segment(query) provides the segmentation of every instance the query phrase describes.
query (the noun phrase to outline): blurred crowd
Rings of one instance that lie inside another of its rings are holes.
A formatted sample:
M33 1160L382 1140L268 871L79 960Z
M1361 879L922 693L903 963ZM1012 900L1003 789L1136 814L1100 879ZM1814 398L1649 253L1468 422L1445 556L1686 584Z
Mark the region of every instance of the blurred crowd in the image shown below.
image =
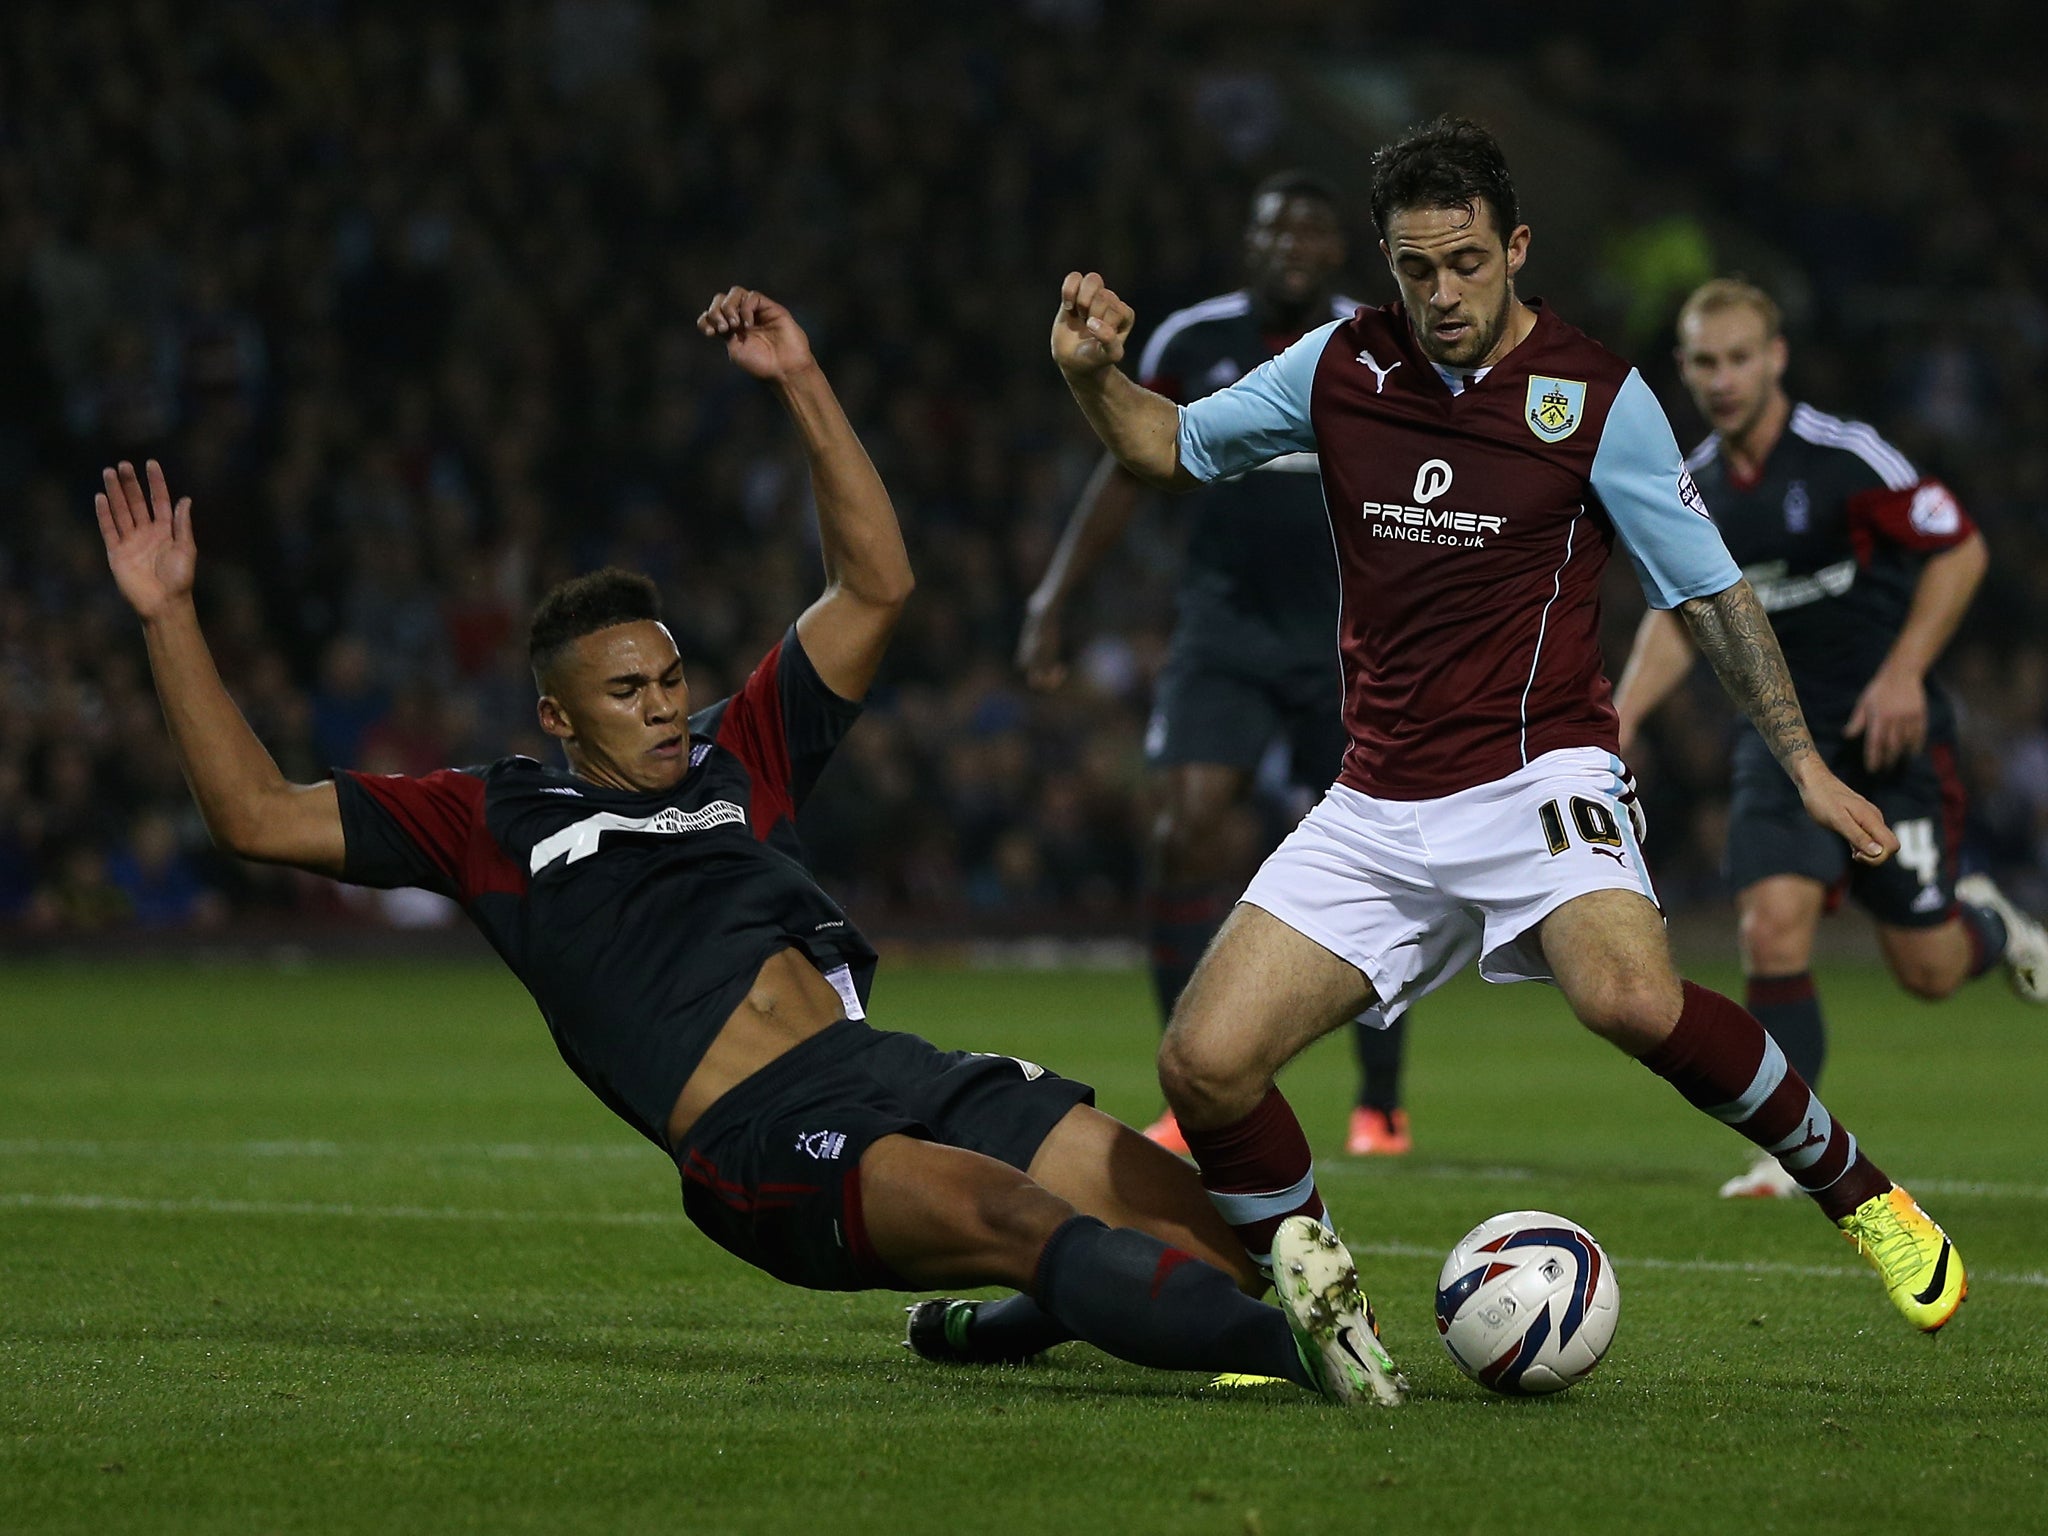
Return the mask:
M1022 606L1096 453L1044 352L1053 293L1073 265L1112 272L1146 318L1234 285L1246 190L1275 165L1306 159L1357 188L1357 158L1300 104L1315 62L1366 46L1374 8L1279 4L1254 38L1237 7L1082 0L778 5L768 32L753 0L518 0L488 11L321 0L86 0L0 10L0 925L59 933L312 911L433 922L432 904L377 901L213 855L167 748L135 628L107 577L89 502L100 463L155 454L196 509L203 616L229 686L288 776L312 780L338 765L409 773L521 751L544 756L522 649L527 608L556 579L611 562L655 576L700 701L725 693L817 590L817 558L802 464L772 402L690 324L712 291L741 280L793 304L898 501L921 585L867 715L805 814L806 839L827 882L865 917L1091 927L1120 920L1137 886L1144 817L1142 721L1172 615L1178 545L1170 508L1154 509L1097 582L1073 682L1057 695L1027 694L1009 662ZM1684 421L1663 357L1677 282L1727 256L1779 288L1794 319L1795 385L1826 408L1866 415L1963 494L1993 542L1996 574L1948 668L1966 702L1974 857L2048 898L2048 654L2037 614L2048 591L2048 314L2024 281L2048 262L2042 98L1965 75L1967 50L1925 53L1905 86L1882 52L1816 58L1792 11L1759 4L1713 34L1597 28L1539 51L1527 74L1552 107L1627 146L1640 179L1582 243L1603 259L1534 284L1570 317L1633 351ZM1727 717L1705 682L1662 718L1641 768L1660 825L1652 859L1674 899L1715 897ZM1353 292L1388 298L1360 213ZM1679 118L1667 86L1690 67L1720 80ZM1446 42L1481 56L1500 41L1476 32Z

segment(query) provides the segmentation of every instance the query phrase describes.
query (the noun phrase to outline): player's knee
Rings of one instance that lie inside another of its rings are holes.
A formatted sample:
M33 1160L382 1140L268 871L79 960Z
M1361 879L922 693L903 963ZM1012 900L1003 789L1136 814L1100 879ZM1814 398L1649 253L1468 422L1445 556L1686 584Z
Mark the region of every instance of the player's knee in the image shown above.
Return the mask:
M1162 877L1169 885L1201 878L1212 861L1210 851L1218 836L1218 818L1205 815L1198 809L1189 805L1171 803L1161 808L1152 821L1150 829L1151 850Z
M1572 999L1576 1014L1587 1028L1634 1055L1663 1041L1670 1034L1683 1008L1683 993L1675 978L1637 972L1623 972L1601 978Z
M1942 1001L1957 991L1965 977L1964 969L1932 959L1912 957L1893 957L1891 967L1895 978L1905 992L1926 1001Z
M1739 941L1747 972L1752 975L1769 976L1793 975L1806 969L1809 961L1808 945L1803 934L1798 932L1796 919L1761 906L1754 906L1744 911L1739 924Z
M1177 1114L1203 1124L1229 1120L1254 1105L1264 1090L1255 1067L1232 1054L1219 1050L1198 1031L1175 1024L1163 1038L1158 1059L1158 1077L1166 1098Z

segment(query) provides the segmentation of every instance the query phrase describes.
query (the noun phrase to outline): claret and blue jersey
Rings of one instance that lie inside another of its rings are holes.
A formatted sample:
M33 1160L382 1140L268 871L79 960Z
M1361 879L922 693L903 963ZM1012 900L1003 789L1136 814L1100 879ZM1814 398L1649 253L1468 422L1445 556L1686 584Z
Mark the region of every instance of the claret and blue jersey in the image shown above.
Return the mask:
M1616 746L1616 721L1598 647L1599 582L1617 538L1630 555L1649 601L1664 608L1726 590L1741 578L1688 474L1664 411L1635 369L1537 302L1533 331L1495 366L1471 376L1442 375L1417 346L1402 305L1374 308L1320 327L1235 385L1180 408L1179 457L1188 473L1207 483L1289 453L1317 452L1341 575L1340 641L1350 746L1339 782L1381 799L1431 799L1504 778L1548 750Z
M427 888L457 900L536 999L565 1061L608 1106L665 1150L667 1117L698 1062L772 953L792 946L806 953L840 990L849 1017L862 1018L876 953L806 869L793 818L824 765L859 713L859 705L836 696L819 677L792 627L734 695L690 716L691 768L672 790L654 795L606 788L524 757L414 778L343 772L335 777L346 843L345 879L366 886Z

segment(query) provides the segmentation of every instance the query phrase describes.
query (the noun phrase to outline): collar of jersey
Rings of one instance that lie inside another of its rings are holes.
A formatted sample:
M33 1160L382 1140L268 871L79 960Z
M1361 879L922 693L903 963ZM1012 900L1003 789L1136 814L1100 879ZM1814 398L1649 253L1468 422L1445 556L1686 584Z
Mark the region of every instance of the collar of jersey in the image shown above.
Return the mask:
M548 781L548 787L574 788L578 798L608 797L629 802L661 802L672 798L686 790L703 771L711 756L708 751L701 759L691 764L682 778L665 790L638 790L617 788L586 779L565 768L556 767L522 755L516 761L528 764ZM694 738L691 744L693 752L698 743ZM707 744L715 747L715 741Z

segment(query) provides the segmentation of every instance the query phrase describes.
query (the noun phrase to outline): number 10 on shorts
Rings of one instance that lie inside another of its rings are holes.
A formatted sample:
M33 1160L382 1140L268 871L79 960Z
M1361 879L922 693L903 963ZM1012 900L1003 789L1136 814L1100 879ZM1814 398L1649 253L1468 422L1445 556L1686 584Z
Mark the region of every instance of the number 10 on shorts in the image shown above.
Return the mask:
M1573 795L1568 801L1571 819L1582 841L1591 847L1620 849L1626 846L1614 814L1606 804L1583 797ZM1553 857L1565 851L1572 845L1558 799L1553 799L1541 804L1538 815L1550 852Z

